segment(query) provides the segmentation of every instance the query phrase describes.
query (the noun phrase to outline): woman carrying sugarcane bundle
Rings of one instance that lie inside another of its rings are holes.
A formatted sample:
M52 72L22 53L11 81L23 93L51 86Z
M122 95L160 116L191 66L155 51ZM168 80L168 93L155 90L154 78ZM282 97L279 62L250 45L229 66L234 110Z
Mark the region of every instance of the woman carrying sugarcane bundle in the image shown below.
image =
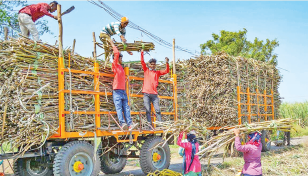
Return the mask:
M249 141L244 145L241 145L240 138L239 133L240 135L240 130L238 129L234 129L235 136L235 146L237 151L243 152L244 156L244 159L245 163L241 173L241 176L262 176L261 156L262 145L261 140L261 134L257 132L250 133L248 136Z
M178 138L177 145L178 145L183 148L184 148L183 161L184 161L183 166L183 175L186 176L201 176L201 166L199 158L199 156L195 154L198 153L199 149L199 144L196 138L196 132L193 130L186 135L186 134L185 132L181 132ZM185 135L188 142L182 142L183 136Z

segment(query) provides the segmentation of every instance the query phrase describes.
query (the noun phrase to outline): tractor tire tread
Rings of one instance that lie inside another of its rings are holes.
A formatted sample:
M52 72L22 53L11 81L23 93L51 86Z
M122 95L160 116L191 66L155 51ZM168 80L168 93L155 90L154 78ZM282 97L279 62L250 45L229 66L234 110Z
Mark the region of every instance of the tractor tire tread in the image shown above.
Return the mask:
M61 167L62 167L64 163L61 162L63 162L63 158L68 150L75 145L86 145L86 147L90 147L93 148L93 144L92 146L90 143L83 141L73 141L64 145L59 151L55 157L53 167L54 176L61 176ZM99 167L97 167L95 163L93 163L94 168L93 169L91 176L94 176L93 173L100 172L95 170L99 169ZM96 153L97 157L98 159L98 155Z
M123 159L123 160L120 166L118 167L116 167L107 163L106 163L105 159L107 159L103 156L100 157L101 163L101 167L100 167L102 172L104 172L106 174L115 174L119 173L123 170L126 165L127 162L127 158Z
M147 161L147 157L146 157L148 152L149 152L148 150L150 145L154 140L161 139L161 137L155 136L154 137L148 138L144 143L141 148L140 155L140 164L142 171L146 174L151 173L149 172L153 172L152 168L146 163L148 163ZM170 161L171 157L170 153L169 156L169 161ZM168 162L168 164L167 168L169 167L170 163L170 162Z

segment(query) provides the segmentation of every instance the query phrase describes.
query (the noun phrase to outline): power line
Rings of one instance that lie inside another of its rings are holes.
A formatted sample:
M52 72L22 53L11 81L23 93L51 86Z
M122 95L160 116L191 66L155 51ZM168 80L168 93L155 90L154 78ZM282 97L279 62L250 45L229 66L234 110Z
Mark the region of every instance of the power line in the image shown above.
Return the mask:
M146 30L135 24L130 20L128 27L138 30L142 32L146 35L151 39L161 45L165 47L170 49L172 48L172 44L153 34ZM103 9L110 15L114 18L119 21L121 21L121 17L123 17L123 16L101 1L100 0L96 1L92 0L87 0L91 3ZM195 53L192 51L181 47L176 45L175 48L182 51L186 52L192 55L200 54L199 52L195 52ZM97 3L98 2L100 3Z

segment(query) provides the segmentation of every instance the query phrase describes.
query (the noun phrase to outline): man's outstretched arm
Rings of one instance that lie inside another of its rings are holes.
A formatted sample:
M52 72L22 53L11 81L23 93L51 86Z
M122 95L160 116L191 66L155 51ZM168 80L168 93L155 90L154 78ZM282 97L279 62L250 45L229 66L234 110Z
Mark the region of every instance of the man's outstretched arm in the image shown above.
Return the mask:
M144 61L144 54L142 49L141 52L141 62L143 70L146 71L148 69L145 62Z
M166 69L164 70L160 70L159 73L160 75L164 75L168 73L169 73L169 58L167 57L165 57L166 65Z

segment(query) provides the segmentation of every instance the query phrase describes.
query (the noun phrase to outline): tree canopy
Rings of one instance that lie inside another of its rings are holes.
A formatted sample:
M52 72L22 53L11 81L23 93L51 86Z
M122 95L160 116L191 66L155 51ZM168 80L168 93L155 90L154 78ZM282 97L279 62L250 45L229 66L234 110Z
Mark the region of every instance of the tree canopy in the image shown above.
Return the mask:
M9 36L14 37L18 36L18 33L20 33L20 30L18 22L18 12L22 7L27 6L27 1L19 0L0 0L0 25L1 23L0 32L0 38L4 38L4 27L7 27L9 32ZM51 33L48 26L47 25L48 22L45 20L38 20L36 23L37 28L40 34L41 35L45 33Z
M279 42L276 39L272 40L266 39L266 41L260 40L256 37L252 42L247 40L246 35L247 31L244 27L243 31L239 30L238 32L232 32L224 30L220 31L220 35L214 33L212 34L213 40L209 40L205 43L200 45L201 50L202 54L215 54L218 52L223 51L233 56L242 56L248 58L253 58L262 61L271 63L277 65L277 54L274 53L274 49L279 46Z

